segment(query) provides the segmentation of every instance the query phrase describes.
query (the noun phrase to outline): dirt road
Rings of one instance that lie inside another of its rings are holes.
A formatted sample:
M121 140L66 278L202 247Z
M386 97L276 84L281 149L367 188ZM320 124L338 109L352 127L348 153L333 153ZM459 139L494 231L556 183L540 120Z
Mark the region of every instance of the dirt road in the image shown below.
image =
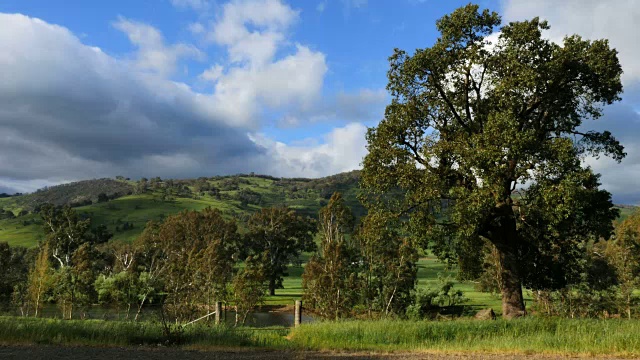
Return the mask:
M253 350L216 350L200 351L163 348L112 348L78 347L32 346L0 346L0 359L5 360L23 359L42 360L137 360L171 359L184 360L217 360L260 359L272 360L279 359L383 359L412 360L422 359L437 360L468 360L475 359L498 360L520 359L531 360L568 359L564 357L559 357L528 355L490 355L476 354L460 355L411 353L407 354L380 354L346 353L299 352ZM614 358L605 358L609 360Z

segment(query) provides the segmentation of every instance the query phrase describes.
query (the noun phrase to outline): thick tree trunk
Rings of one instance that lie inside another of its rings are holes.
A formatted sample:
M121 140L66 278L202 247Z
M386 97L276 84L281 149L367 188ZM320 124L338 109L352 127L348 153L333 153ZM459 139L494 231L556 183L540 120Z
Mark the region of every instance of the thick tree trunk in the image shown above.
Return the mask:
M522 278L520 272L517 251L519 245L519 240L514 213L510 205L504 205L501 210L501 215L496 219L498 224L491 232L491 239L497 250L499 255L500 284L502 296L502 318L509 319L524 316L525 310L522 289Z
M275 286L275 280L271 279L269 281L269 295L274 297L275 293L276 284Z
M518 261L515 255L509 251L499 250L500 257L501 273L502 310L502 314L503 318L510 319L523 316L525 315L525 310L523 296L521 279L518 273Z

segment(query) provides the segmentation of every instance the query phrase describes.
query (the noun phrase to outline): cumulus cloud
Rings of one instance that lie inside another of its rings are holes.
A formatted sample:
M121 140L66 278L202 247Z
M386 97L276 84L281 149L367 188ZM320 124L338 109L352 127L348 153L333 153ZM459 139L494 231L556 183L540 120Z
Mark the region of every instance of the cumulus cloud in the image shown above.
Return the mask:
M218 78L214 88L214 97L221 111L225 112L226 116L231 117L247 125L254 125L259 121L257 117L263 106L275 109L286 107L290 109L310 107L320 97L324 76L327 70L323 53L312 51L306 47L299 45L295 53L257 69L242 67L232 67L222 76Z
M256 1L232 1L223 6L221 15L214 24L213 28L208 37L209 41L228 47L229 54L231 61L236 62L248 61L255 66L263 65L273 59L277 47L281 45L285 37L285 32L298 19L299 13L279 0L258 0ZM253 31L248 26L255 27Z
M320 97L325 75L328 69L324 54L301 44L292 44L287 40L290 27L299 20L299 12L278 0L268 0L246 1L236 0L223 5L220 15L213 21L212 26L204 39L210 43L226 48L227 62L224 66L217 65L204 72L200 77L215 82L213 96L217 105L227 116L255 129L259 122L258 118L265 108L279 110L285 108L289 111L299 111L310 108ZM282 56L275 55L283 52Z
M199 77L200 79L212 82L216 82L218 79L222 77L223 73L223 68L220 64L215 64L210 67L200 74Z
M315 177L358 169L366 152L366 144L365 135L367 128L359 123L351 123L343 127L336 128L324 137L324 143L318 145L312 138L307 145L289 145L270 139L259 134L255 134L251 137L257 144L265 149L269 157L275 161L273 166L276 173L299 177Z
M204 26L202 23L196 22L189 24L187 28L191 33L196 35L203 34L206 30Z
M535 16L548 20L551 28L548 35L552 40L560 42L565 35L577 34L591 40L604 38L608 39L612 47L616 48L624 73L622 79L625 89L622 103L607 107L602 118L594 122L587 122L582 126L586 129L609 130L622 142L628 155L620 164L606 158L596 159L592 158L586 159L586 163L602 174L603 186L614 194L614 201L630 204L640 204L640 192L637 187L637 179L640 174L640 116L636 110L640 104L640 49L637 45L636 21L640 16L640 2L633 0L568 0L564 1L544 0L535 1L517 0L506 0L504 4L503 14L506 22L529 19Z
M202 59L205 57L203 52L191 45L181 43L173 45L167 46L160 31L150 25L134 21L121 17L113 24L115 28L125 33L129 39L138 49L135 60L136 66L143 70L151 71L164 76L170 75L175 71L176 65L181 58L191 58Z

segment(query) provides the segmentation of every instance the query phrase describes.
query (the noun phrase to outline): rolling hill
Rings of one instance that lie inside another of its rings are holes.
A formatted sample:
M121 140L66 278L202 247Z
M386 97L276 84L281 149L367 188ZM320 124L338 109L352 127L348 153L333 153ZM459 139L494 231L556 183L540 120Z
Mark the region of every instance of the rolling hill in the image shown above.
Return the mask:
M80 214L91 217L93 226L106 225L113 234L116 241L133 241L142 231L149 220L160 220L169 215L186 210L201 210L207 207L219 208L226 216L238 219L241 225L253 212L263 207L286 205L307 216L316 217L319 209L323 206L334 191L340 191L358 219L367 213L357 199L359 170L317 179L295 178L278 178L264 175L246 174L179 180L154 178L135 182L123 178L87 180L42 189L31 194L0 198L0 241L7 241L10 245L33 246L44 236L39 215L33 212L39 204L49 202L57 205L72 204ZM636 210L635 206L619 205L621 220Z
M50 202L57 205L72 204L79 213L91 217L93 226L106 225L113 234L116 241L131 241L139 235L148 221L157 220L184 210L199 210L209 207L220 209L226 216L234 217L242 221L247 219L249 215L260 208L285 204L305 215L314 217L334 191L341 191L358 218L366 213L357 198L359 170L323 178L315 179L296 178L290 179L250 174L181 180L155 178L148 181L138 181L103 179L81 181L43 189L31 194L0 198L0 241L7 241L10 245L35 246L44 235L39 215L33 212L40 203Z

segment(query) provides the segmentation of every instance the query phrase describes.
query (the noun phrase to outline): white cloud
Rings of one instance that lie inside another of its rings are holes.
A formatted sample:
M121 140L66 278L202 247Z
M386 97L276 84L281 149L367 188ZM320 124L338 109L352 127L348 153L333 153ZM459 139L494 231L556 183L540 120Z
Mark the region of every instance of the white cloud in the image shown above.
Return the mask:
M523 0L506 0L504 4L504 21L516 21L538 17L548 20L551 28L547 35L552 40L560 43L565 35L577 34L592 40L604 38L609 40L612 47L618 50L618 56L624 72L622 78L625 89L622 102L605 108L604 115L599 121L583 123L583 130L608 130L622 142L628 155L620 164L606 157L585 159L585 163L602 175L603 187L613 193L614 202L640 204L640 192L637 187L637 179L640 175L640 115L634 110L640 107L637 102L640 97L640 47L638 47L636 23L640 15L640 2L633 0L567 0L563 1L539 0L534 2Z
M618 50L620 61L624 71L623 79L626 83L640 80L640 49L637 38L637 22L640 17L640 2L633 0L540 0L536 1L524 0L506 0L504 4L504 17L506 21L529 19L535 16L548 20L551 27L549 35L553 40L558 41L566 35L577 34L592 40L603 38L609 39L612 46Z
M299 18L298 12L279 0L238 1L225 4L206 38L209 42L226 48L228 63L224 72L214 67L201 75L217 80L213 93L213 98L218 107L226 116L246 125L255 127L260 122L258 118L265 108L288 111L299 111L310 107L319 100L327 68L324 54L301 44L291 45L287 39L289 29Z
M164 76L171 75L175 70L178 61L182 58L189 58L204 59L204 54L194 46L180 43L168 46L165 43L161 33L155 28L150 25L130 20L121 17L113 24L115 28L125 33L129 39L138 49L135 60L137 66L141 69L154 72Z
M228 47L229 57L232 62L246 62L255 67L263 66L272 60L278 47L282 45L285 38L285 33L288 29L298 18L298 12L278 0L260 0L256 1L234 1L223 5L222 16L216 21L208 38L211 42ZM248 27L255 27L253 31Z
M318 145L312 142L309 146L300 145L294 146L275 141L259 134L252 135L253 142L267 150L267 154L274 162L274 171L278 176L299 177L317 177L358 169L366 153L366 144L365 135L367 128L359 123L352 123L343 127L334 129L324 136L324 143Z
M317 4L316 9L316 11L321 12L321 13L325 11L327 5L327 1L325 0Z
M209 81L212 82L216 82L223 74L223 70L224 70L223 66L219 65L220 64L217 64L213 65L198 76L203 80Z

